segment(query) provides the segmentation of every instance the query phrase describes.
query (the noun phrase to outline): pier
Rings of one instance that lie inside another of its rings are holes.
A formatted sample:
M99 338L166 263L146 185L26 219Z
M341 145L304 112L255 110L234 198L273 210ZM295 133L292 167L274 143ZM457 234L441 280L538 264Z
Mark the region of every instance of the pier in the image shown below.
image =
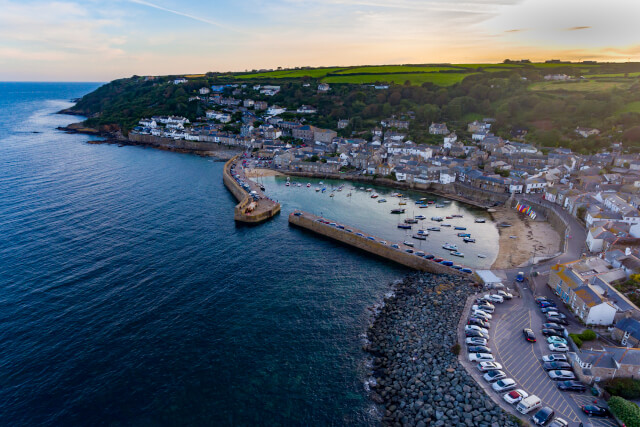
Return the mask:
M259 185L245 176L243 168L239 162L240 156L236 155L225 163L223 174L223 182L227 188L239 202L234 209L234 220L238 222L256 224L271 218L279 213L281 208L280 204L266 197ZM243 187L243 183L248 187Z
M359 249L416 270L440 274L453 274L471 277L471 273L465 273L461 271L406 251L409 247L401 243L387 242L380 238L345 225L329 221L324 218L303 211L296 211L289 215L288 221L291 224ZM392 247L391 244L397 244L397 248Z

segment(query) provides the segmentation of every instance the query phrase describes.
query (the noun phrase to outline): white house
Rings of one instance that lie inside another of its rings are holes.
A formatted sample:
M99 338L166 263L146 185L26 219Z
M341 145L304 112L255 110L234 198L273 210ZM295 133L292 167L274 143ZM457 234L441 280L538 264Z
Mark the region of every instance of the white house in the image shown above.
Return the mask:
M449 184L455 182L456 178L456 174L453 170L449 169L450 170L443 170L440 172L439 181L442 184Z
M152 129L157 127L157 124L155 120L151 119L143 119L139 121L139 124L144 127L151 128L153 128Z
M325 83L320 83L322 84L319 84L317 89L319 93L320 92L327 92L331 89L330 88L329 84Z
M302 105L297 109L297 113L302 114L313 114L317 113L317 109L311 106L307 105Z
M282 107L276 106L278 105L274 105L270 107L269 108L266 113L267 113L267 115L275 116L283 113L286 112L286 109Z
M180 84L186 83L189 81L185 78L178 78L173 80L173 84L177 85Z
M607 230L602 227L591 227L588 231L586 241L587 246L591 252L599 252L603 251L605 239L610 238L615 238L614 234Z
M204 95L206 95L210 93L212 91L207 87L203 87L199 89L199 94Z
M455 132L453 132L444 137L444 144L443 144L445 149L449 149L453 146L451 145L457 141L457 136Z
M525 182L524 192L528 194L531 193L537 193L544 192L545 187L547 186L547 182L543 179L539 178L528 178Z

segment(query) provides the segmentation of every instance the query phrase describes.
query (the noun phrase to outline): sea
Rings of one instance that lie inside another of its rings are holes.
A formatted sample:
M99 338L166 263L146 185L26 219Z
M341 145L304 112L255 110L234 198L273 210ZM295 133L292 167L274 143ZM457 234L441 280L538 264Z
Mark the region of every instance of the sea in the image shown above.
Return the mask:
M222 184L222 163L197 156L137 147L87 143L100 138L62 132L55 128L83 119L55 113L72 105L71 101L99 87L100 83L0 83L0 425L22 426L277 425L375 425L380 415L366 394L367 356L362 350L363 336L372 317L372 308L409 270L287 225L287 214L298 208L324 214L393 240L396 219L353 182L330 198L330 191L314 191L320 180L312 180L313 187L287 187L283 177L262 178L268 194L282 202L282 213L271 221L251 227L234 224L233 216L234 199ZM489 264L495 257L497 235L492 224L485 229ZM447 209L478 215L452 203Z

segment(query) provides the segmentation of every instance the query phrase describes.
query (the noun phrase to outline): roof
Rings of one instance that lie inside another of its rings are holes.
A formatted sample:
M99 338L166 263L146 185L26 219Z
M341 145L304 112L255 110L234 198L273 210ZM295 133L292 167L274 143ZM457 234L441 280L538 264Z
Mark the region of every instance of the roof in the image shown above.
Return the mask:
M634 348L612 347L603 347L605 350L582 350L580 354L580 358L582 362L591 363L595 367L615 369L619 369L619 365L628 365L632 366L636 369L640 368L640 349Z
M632 337L640 341L640 323L638 320L631 318L623 318L616 323L615 328L619 329L625 332L629 332Z
M589 307L593 307L599 305L604 302L600 296L593 290L589 286L585 286L581 286L575 289L574 288L574 292L578 298L579 298Z

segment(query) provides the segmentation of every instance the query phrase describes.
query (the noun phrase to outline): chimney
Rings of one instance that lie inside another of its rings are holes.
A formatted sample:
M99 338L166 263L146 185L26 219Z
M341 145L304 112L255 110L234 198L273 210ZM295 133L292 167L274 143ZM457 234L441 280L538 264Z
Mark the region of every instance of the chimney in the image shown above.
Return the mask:
M626 249L625 247L625 255L627 256L631 255L631 248L627 247Z

